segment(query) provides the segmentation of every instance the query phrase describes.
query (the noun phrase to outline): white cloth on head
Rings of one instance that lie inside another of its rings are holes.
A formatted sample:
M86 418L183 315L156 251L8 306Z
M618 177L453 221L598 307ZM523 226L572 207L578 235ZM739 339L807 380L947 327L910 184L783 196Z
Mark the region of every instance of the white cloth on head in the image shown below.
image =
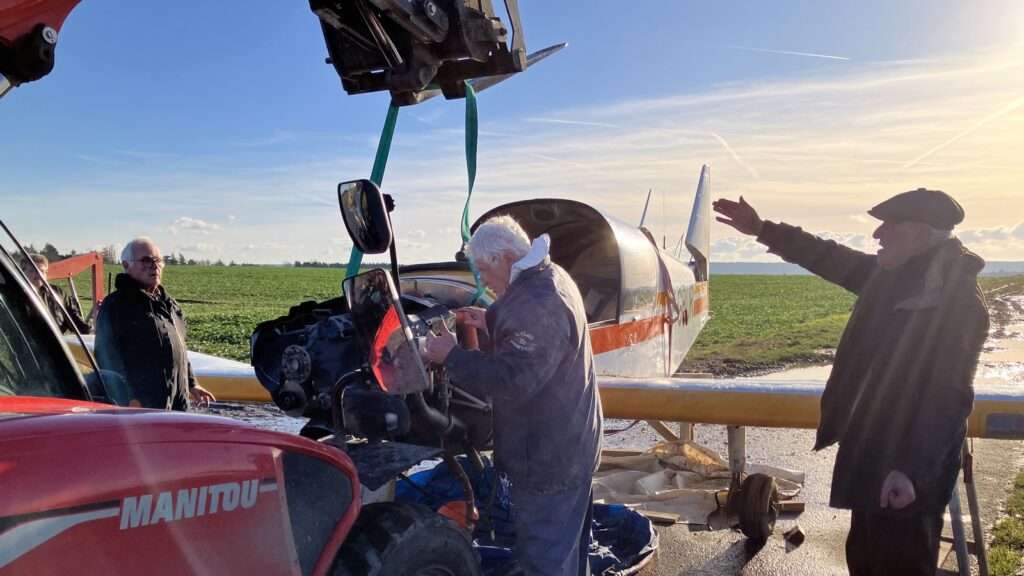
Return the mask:
M550 238L548 234L542 234L533 241L530 249L524 257L514 263L511 268L509 282L514 282L518 275L523 271L538 265L548 257L550 248Z

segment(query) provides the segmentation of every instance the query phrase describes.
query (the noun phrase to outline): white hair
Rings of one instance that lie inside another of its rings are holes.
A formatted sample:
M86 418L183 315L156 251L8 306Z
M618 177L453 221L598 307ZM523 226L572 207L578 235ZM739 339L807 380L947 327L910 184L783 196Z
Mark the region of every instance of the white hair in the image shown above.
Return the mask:
M135 248L146 245L156 247L155 243L150 237L141 236L133 239L126 244L121 253L121 263L126 264L132 262L135 256Z
M468 250L468 255L474 263L485 262L489 265L493 265L505 255L512 255L516 261L522 258L530 251L531 243L530 239L524 230L511 216L503 215L491 218L480 225L474 233L469 243Z

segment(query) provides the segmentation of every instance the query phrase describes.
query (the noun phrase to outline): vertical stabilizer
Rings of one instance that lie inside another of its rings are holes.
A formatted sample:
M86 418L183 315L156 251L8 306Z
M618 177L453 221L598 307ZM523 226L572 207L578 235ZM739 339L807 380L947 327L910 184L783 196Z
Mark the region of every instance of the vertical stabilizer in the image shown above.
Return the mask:
M695 277L699 281L706 281L709 277L710 239L711 213L710 168L705 164L702 168L692 210L688 229L685 240L685 245L693 257Z
M644 225L648 209L651 196L653 189L649 189L649 191L645 203L643 211L638 228L639 226L641 229Z

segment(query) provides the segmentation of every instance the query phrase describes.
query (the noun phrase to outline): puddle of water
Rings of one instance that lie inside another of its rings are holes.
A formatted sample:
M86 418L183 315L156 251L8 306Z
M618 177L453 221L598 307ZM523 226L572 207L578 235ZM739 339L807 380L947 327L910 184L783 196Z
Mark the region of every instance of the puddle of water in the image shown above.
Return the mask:
M196 410L199 412L221 416L243 421L261 428L276 431L297 434L305 424L305 419L291 417L285 414L273 404L238 402L218 402L203 410Z
M985 343L986 351L981 354L975 381L976 387L980 387L1011 384L1024 385L1024 323L1005 326L1000 338L990 337ZM790 369L770 374L749 378L753 380L769 381L792 380L827 380L831 371L831 365L823 365Z
M992 349L983 353L981 358L981 362L1003 362L1024 363L1024 325L1019 324L1006 327L1004 331L1005 337L997 339L989 339L986 343L987 347L991 345Z

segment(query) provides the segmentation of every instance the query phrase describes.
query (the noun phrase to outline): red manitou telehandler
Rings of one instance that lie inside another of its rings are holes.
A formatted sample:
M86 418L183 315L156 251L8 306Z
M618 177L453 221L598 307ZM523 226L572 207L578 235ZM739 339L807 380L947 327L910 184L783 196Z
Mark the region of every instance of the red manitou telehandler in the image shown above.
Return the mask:
M479 558L469 537L475 515L471 488L459 460L480 466L478 450L490 447L489 404L454 387L437 369L425 370L417 352L417 339L442 322L454 325L453 302L399 296L392 273L379 269L345 280L345 294L329 302L296 306L290 316L260 325L253 337L253 365L280 407L311 419L301 436L264 430L226 418L121 407L129 382L95 365L88 375L81 374L47 309L19 269L18 260L27 256L4 225L7 238L0 247L0 574L241 574L455 576L480 574ZM525 69L528 64L516 0L504 1L514 40L487 0L309 0L321 24L330 59L348 93L389 90L394 105L412 105L434 96L463 97L470 79L484 88ZM78 0L0 0L0 97L22 84L40 79L52 71L60 27ZM426 508L386 501L380 489L420 461L442 457L464 482L466 501L451 508L459 523ZM338 189L341 208L354 243L368 253L386 252L392 241L387 211L392 206L371 182L363 180Z

